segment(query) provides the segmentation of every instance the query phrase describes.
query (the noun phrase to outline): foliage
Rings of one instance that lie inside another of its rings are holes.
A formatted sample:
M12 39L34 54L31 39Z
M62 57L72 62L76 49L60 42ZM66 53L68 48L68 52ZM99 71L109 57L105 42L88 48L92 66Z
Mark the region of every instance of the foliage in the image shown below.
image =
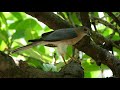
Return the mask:
M23 12L0 12L0 51L3 51L9 54L10 50L12 50L25 45L29 44L28 41L28 40L33 39L40 38L41 34L45 33L53 30L35 18ZM64 63L60 56L57 52L56 49L53 48L40 45L27 50L22 51L18 53L10 55L17 61L19 57L19 60L25 60L29 63L28 64L45 71L51 71L58 72L64 64ZM86 78L95 77L102 77L103 71L104 70L109 70L107 66L103 65L101 67L97 66L95 62L88 56L84 53L79 53L83 68L84 68L85 72L85 76ZM74 26L82 25L81 24L80 19L78 13L76 12L57 12L57 15L61 17L63 19L67 21ZM110 34L111 34L114 32L111 28L104 26L104 25L97 22L95 22L95 24L99 33L103 35L104 37L109 38ZM106 13L102 12L91 12L90 15L91 16L97 17L107 21L107 22L111 23L112 20ZM114 40L120 40L119 34L116 32L112 37L111 39ZM120 51L118 49L114 48L114 52L115 56L120 58L120 54L119 56ZM71 57L73 52L71 47L68 47L68 50L67 52ZM68 60L70 59L67 55L66 58ZM119 15L119 13L114 13L115 15ZM113 25L116 25L116 23L113 23ZM94 30L94 28L92 25L92 29ZM54 54L56 53L56 55L54 58ZM55 57L56 59L56 64L55 61Z

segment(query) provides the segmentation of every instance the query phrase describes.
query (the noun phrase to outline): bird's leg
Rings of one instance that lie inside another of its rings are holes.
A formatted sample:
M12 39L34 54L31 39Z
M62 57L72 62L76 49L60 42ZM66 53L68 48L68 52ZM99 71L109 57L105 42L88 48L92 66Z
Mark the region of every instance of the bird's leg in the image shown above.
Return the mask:
M66 53L67 56L71 58L71 60L76 60L75 56L76 52L75 54L76 49L73 47L72 46L73 53L71 57L70 55Z
M71 58L68 62L68 63L74 60L75 61L81 64L81 63L78 59L78 58L72 56L72 58L69 54L68 56Z
M54 65L56 65L56 53L54 53L54 61L55 59Z
M62 55L61 55L63 60L66 66L66 64L67 64L65 60L63 53Z
M66 54L67 56L71 58L71 60L77 60L72 56L71 56L68 54Z
M68 56L72 59L68 61L71 62L73 60L78 62L81 63L79 60L79 51L73 47L73 55L71 56L67 54L67 56Z
M66 54L67 45L59 44L57 48L59 53L62 57L63 60L65 64L67 64L64 57Z

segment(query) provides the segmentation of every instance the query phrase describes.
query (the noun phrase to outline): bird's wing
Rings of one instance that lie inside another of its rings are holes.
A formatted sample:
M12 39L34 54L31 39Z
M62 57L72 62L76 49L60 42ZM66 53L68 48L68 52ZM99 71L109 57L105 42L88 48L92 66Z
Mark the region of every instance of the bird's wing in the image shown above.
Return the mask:
M33 42L40 41L44 40L41 38L37 38L39 39L28 40L28 42ZM41 37L45 37L50 34L54 32L55 31L50 31L52 32L43 33Z
M50 32L49 32L45 34L43 34L41 38L43 39L41 40L48 41L58 41L62 40L71 39L77 37L77 35L74 29L76 28L69 28L67 29L60 29Z

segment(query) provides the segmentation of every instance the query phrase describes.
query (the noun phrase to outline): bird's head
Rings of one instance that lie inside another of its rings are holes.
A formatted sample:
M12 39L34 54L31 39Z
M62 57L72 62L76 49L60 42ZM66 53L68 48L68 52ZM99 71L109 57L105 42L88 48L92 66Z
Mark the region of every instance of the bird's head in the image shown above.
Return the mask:
M85 35L90 36L90 29L89 28L85 26L80 26L82 27L77 27L75 30L78 35L81 34L85 36Z

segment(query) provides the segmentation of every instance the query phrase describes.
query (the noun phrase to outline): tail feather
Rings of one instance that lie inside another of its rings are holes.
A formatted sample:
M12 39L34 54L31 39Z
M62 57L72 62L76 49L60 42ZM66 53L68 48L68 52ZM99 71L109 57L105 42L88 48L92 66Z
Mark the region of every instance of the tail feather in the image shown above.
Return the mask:
M39 42L34 42L25 46L21 47L11 51L11 53L14 53L24 50L31 48L31 47L39 45L41 42L42 41L37 41Z

